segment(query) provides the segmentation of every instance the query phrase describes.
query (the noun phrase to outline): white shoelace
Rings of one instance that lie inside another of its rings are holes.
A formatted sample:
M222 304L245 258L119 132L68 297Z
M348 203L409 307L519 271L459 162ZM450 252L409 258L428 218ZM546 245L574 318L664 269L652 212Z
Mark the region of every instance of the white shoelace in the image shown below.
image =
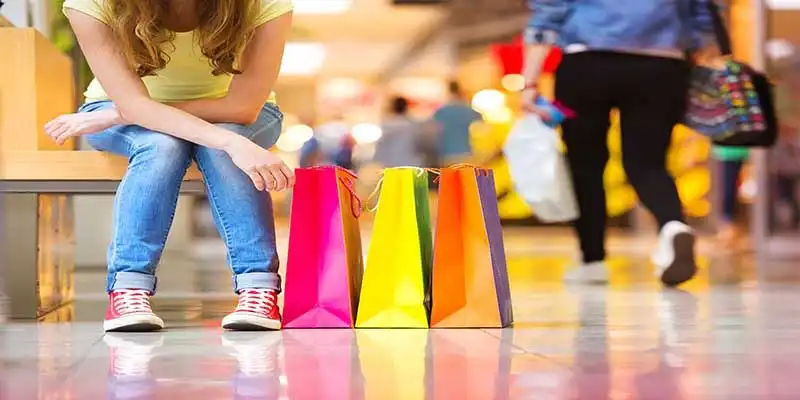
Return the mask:
M118 294L114 299L113 307L119 314L138 313L152 313L151 306L149 300L150 295L148 291L135 289L121 289L114 292Z
M277 295L274 290L260 289L245 289L239 295L238 304L236 308L236 312L248 312L260 314L267 314L276 306L277 300Z

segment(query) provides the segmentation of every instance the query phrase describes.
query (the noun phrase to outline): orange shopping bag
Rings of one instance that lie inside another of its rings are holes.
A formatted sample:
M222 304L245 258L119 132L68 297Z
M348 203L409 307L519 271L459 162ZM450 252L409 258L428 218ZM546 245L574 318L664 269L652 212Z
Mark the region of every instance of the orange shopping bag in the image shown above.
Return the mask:
M441 169L438 216L435 230L434 257L432 277L432 301L431 328L499 328L509 326L513 321L513 316L502 231L495 192L494 176L491 170L466 167Z

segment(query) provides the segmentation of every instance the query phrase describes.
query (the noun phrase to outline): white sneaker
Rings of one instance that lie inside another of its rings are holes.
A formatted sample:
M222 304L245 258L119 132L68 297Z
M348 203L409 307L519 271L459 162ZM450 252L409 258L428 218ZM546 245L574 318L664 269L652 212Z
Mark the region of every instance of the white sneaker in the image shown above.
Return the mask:
M687 225L678 221L671 221L664 226L660 233L658 243L651 259L656 268L655 273L661 279L662 283L668 286L676 286L693 278L697 270L694 252L695 236L692 229Z
M574 267L566 273L564 278L565 282L572 283L597 284L603 284L608 282L608 271L605 262L600 261L596 262L592 262L587 264L580 264Z

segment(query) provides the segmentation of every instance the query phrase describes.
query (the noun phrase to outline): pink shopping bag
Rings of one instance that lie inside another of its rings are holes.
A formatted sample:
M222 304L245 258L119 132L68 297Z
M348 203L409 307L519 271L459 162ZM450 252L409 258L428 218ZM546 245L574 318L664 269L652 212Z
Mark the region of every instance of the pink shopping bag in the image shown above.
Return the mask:
M284 328L350 328L354 326L363 270L363 259L358 218L360 213L361 203L354 191L355 175L348 170L332 167L318 167L297 170L291 210L291 220L284 300Z

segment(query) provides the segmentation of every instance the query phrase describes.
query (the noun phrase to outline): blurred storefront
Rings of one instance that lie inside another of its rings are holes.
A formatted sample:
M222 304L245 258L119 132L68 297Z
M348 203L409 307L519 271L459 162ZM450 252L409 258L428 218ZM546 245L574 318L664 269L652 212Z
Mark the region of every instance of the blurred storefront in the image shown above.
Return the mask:
M411 99L413 117L426 120L447 99L447 81L458 79L474 107L484 115L485 123L474 125L471 138L480 162L495 169L501 216L508 223L535 224L534 212L515 193L500 149L518 114L522 46L517 40L530 14L523 0L480 0L410 1L411 5L394 6L389 0L330 0L324 8L308 6L314 2L296 0L295 26L286 53L282 77L276 89L281 106L286 114L285 132L276 149L295 165L298 151L317 126L336 119L345 120L360 146L360 157L368 161L371 147L381 136L379 124L384 115L387 97L400 94ZM800 1L728 0L726 8L737 58L748 60L756 67L766 67L778 84L782 104L793 104L792 63L787 63L795 54L800 41L800 29L794 21L800 16ZM757 248L771 252L795 251L791 244L798 239L797 190L794 176L786 176L776 164L775 152L754 151L739 183L739 199L744 205L740 225L752 230ZM714 228L719 200L718 172L707 141L680 127L676 131L668 166L676 177L682 200L693 224L700 229ZM89 73L56 1L21 1L8 1L2 13L14 24L34 26L76 59L75 77L81 87L89 80ZM650 225L649 216L642 211L621 167L618 122L614 117L608 141L612 156L606 171L608 211L618 226L634 228ZM103 244L109 232L97 229L97 209L111 209L111 200L105 196L79 198L76 202L78 246L87 248L86 262L103 263ZM189 211L178 214L174 238L181 243L189 238L180 227L196 217ZM367 187L378 174L366 164L362 177ZM279 210L286 216L289 196L278 196ZM92 227L82 225L80 214L93 215ZM552 75L543 77L543 88L553 87ZM800 131L800 126L787 126L787 132Z
M776 85L776 104L781 122L778 145L769 151L759 151L753 156L754 183L750 189L755 193L753 228L755 244L762 253L772 256L797 256L800 252L796 244L800 238L800 197L798 190L800 179L800 110L797 106L800 102L800 27L796 22L800 16L800 2L788 0L768 0L760 14L754 13L750 18L760 35L755 35L754 57L768 72Z

